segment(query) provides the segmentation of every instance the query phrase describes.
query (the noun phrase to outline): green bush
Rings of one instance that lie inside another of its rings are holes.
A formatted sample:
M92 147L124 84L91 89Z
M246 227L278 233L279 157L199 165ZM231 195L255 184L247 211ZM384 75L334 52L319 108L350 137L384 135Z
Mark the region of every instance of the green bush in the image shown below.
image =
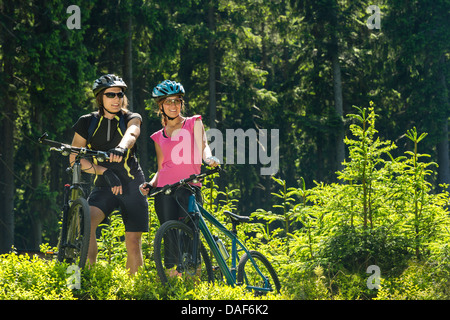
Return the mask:
M389 153L397 147L391 141L382 141L376 134L375 124L376 114L371 109L359 109L359 115L349 115L353 122L350 126L352 137L345 139L350 155L338 177L343 182L330 184L319 183L308 191L300 180L300 188L287 188L282 180L274 179L281 190L273 195L281 201L272 211L258 210L253 216L267 221L258 230L269 230L273 221L284 221L284 231L265 232L258 245L270 258L279 260L278 270L286 291L298 298L372 299L377 297L378 290L368 290L366 282L369 276L366 272L368 266L375 265L380 268L383 281L394 285L405 276L404 272L408 269L409 280L420 276L422 270L409 268L412 258L421 261L447 261L443 248L449 241L450 220L447 209L449 198L448 192L434 193L428 180L433 178L434 162L423 162L430 156L419 153L420 144L427 134L418 134L414 127L404 136L413 143L413 151L407 151L404 156L393 158ZM436 296L449 297L448 290L442 285L432 293ZM447 274L441 270L428 280L433 283L441 282L439 276ZM311 283L315 283L317 288L326 288L327 292L311 290ZM322 269L320 285L316 281L314 274ZM381 297L398 296L386 294L386 288L379 291ZM302 224L300 228L292 228L296 221ZM411 297L420 297L410 290ZM276 207L283 210L277 212Z
M12 299L17 300L47 300L51 299L66 300L70 300L74 299L72 291L67 285L67 279L70 277L66 274L67 266L56 262L41 259L36 256L30 257L27 255L18 255L15 253L0 255L0 300Z
M396 148L395 144L376 137L375 114L371 108L360 110L360 115L349 115L353 122L350 126L352 137L345 139L350 155L338 177L343 183L317 183L314 188L306 189L304 181L299 182L300 188L289 188L283 180L272 177L279 190L271 194L278 201L271 210L259 209L253 215L254 223L241 225L237 233L251 249L256 249L265 255L276 269L282 285L282 293L258 297L241 287L233 288L218 280L215 284L197 283L191 279L176 278L170 279L170 286L162 286L156 273L153 261L153 237L159 225L151 200L149 205L150 231L143 239L145 265L135 276L129 276L125 269L126 251L123 241L124 231L120 217L113 215L109 224L103 227L99 241L99 261L95 266L80 271L79 288L72 288L73 273L67 273L69 266L55 261L11 254L0 256L0 299L90 299L94 300L129 299L318 299L450 299L450 219L448 213L449 196L447 192L434 192L428 180L432 178L434 162L425 162L429 155L419 154L420 142L427 134L418 134L414 128L404 136L411 141L414 149L395 159L389 153ZM218 219L227 224L223 211L234 209L238 190L227 190L220 192L212 179L204 184L205 205ZM368 282L371 275L367 268L373 264L379 268L379 289L369 288Z
M443 268L432 263L415 261L413 259L408 267L399 277L383 279L381 281L381 287L376 298L378 300L443 300L449 299L450 288L449 273L448 266Z
M354 273L360 273L365 271L369 265L378 265L385 273L392 274L399 274L405 269L412 254L408 249L409 243L401 236L389 234L388 230L382 227L365 230L346 226L341 229L338 234L326 240L321 251L320 256L323 264L329 265L333 272L344 270Z

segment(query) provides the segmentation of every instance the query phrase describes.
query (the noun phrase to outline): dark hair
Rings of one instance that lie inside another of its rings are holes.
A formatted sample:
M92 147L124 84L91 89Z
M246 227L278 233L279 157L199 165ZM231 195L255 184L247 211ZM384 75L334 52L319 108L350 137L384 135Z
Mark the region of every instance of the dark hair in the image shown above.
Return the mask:
M104 114L103 99L104 91L109 88L106 88L102 90L96 95L96 104L98 108L99 115L103 116ZM125 94L123 98L123 103L122 110L124 110L126 114L127 111L128 113L128 107L129 103L127 98ZM123 93L123 88L122 91Z

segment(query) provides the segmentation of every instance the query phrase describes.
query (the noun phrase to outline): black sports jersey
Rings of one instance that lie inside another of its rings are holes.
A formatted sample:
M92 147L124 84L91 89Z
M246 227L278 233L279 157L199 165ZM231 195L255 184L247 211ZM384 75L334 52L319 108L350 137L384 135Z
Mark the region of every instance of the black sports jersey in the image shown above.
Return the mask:
M113 119L108 119L100 115L96 112L81 116L73 126L74 131L87 140L89 140L87 147L94 150L107 151L116 147L120 142L125 132L119 127L120 117L124 117L125 123L126 125L131 119L138 118L142 123L142 117L137 113L128 112L118 115ZM121 163L111 163L107 160L99 165L112 170L118 175L122 182L122 184L126 184L130 181L134 179L137 173L143 173L135 156L135 146L130 150L128 150ZM98 122L94 131L92 137L88 137L89 126L94 117L99 117ZM95 178L95 186L109 186L101 174ZM92 159L95 164L97 159Z

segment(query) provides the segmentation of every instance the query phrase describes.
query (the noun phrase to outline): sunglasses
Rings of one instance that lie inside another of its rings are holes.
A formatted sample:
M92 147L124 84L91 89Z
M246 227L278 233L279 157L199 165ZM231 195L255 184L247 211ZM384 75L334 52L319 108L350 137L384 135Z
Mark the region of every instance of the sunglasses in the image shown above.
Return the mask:
M164 100L163 104L167 106L169 106L173 104L178 106L182 104L183 99L179 98L177 99L168 99Z
M107 92L103 94L108 98L111 98L112 99L116 97L116 94L119 99L124 97L125 94L122 92L114 93L116 92Z

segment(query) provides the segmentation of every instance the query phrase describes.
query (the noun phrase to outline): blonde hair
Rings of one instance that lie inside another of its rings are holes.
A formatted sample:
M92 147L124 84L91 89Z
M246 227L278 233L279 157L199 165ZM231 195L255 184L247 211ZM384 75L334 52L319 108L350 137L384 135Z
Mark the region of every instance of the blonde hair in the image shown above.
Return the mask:
M157 115L161 117L161 122L162 126L166 126L168 121L167 117L163 114L162 110L163 108L163 104L166 99L170 97L177 97L181 98L182 100L182 103L180 111L180 116L181 114L181 112L184 111L185 106L185 102L184 99L182 99L182 95L176 94L177 95L172 95L157 99L156 101L158 108Z

